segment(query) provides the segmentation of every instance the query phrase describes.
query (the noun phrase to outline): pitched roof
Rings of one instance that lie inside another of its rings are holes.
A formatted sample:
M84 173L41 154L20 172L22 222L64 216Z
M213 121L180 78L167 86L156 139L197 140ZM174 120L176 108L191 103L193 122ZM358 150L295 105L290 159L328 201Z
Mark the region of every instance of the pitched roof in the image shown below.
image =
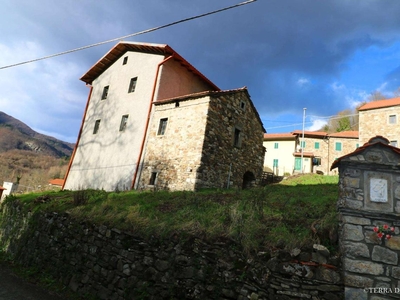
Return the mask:
M397 98L387 99L369 102L365 104L358 109L360 111L375 109L377 109L387 107L396 106L400 105L400 97Z
M51 179L53 180L49 180L49 184L52 185L62 186L64 183L64 179Z
M377 136L372 138L366 143L363 146L359 147L354 151L335 160L332 165L330 169L331 170L335 169L340 163L343 159L360 154L362 152L367 148L373 145L380 144L394 152L400 155L400 149L389 144L389 140L381 136Z
M357 131L341 131L343 132L338 132L332 133L327 136L332 137L350 138L358 138L359 136L359 132Z
M264 131L265 132L266 132L258 112L254 105L252 101L249 93L247 87L242 87L242 88L227 90L210 91L206 91L195 93L190 94L166 99L154 101L153 104L157 106L160 105L177 102L178 101L182 101L200 98L202 97L211 96L218 97L222 95L231 94L242 92L246 93L247 96L249 100L251 106L254 112Z
M90 84L102 73L108 68L118 59L128 51L154 54L158 55L162 55L165 57L173 55L174 59L178 61L191 72L201 78L205 82L210 85L211 88L215 90L220 90L216 85L207 78L199 71L188 62L169 46L165 44L138 43L136 42L122 42L122 41L117 44L97 62L80 78L83 81L88 84Z
M329 135L325 132L319 131L304 131L304 135L307 136L305 135L312 136L318 136L323 137ZM303 133L303 131L301 130L296 130L292 132L293 134L298 135L302 135Z
M297 136L291 133L265 133L264 136L264 140L278 140L287 139L291 139L295 140Z
M0 190L7 190L7 189L1 186L0 185Z

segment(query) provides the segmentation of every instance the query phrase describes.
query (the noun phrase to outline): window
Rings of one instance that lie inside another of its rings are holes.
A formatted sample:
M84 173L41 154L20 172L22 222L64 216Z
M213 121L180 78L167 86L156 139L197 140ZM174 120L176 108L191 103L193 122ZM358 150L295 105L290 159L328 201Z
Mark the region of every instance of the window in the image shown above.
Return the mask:
M131 78L129 87L128 92L129 93L131 93L135 91L135 89L137 81L137 77L133 77L135 78Z
M389 115L389 124L396 124L397 122L397 116L395 115Z
M128 58L128 56L127 56L125 57L124 57L123 61L123 65L127 64Z
M300 147L304 149L306 145L306 142L305 141L301 141L300 143Z
M180 105L179 101L176 101L175 103L175 107L179 107Z
M274 143L274 149L278 149L279 147L279 143Z
M356 148L359 148L359 143L357 143L356 146Z
M313 165L319 166L320 164L321 166L321 158L319 157L314 157L312 160Z
M149 185L155 185L157 177L157 172L151 172L150 181L149 180Z
M129 115L123 115L121 119L120 127L119 131L124 131L126 128Z
M273 159L273 167L278 167L278 159Z
M243 110L245 110L246 104L244 101L241 101L240 104L240 108Z
M342 151L342 146L341 142L336 142L335 145L335 150L338 151Z
M241 130L239 128L235 128L234 133L234 146L236 147L240 147L241 145Z
M163 118L161 119L160 120L160 121L158 129L157 135L164 135L165 133L168 121L168 118Z
M320 149L320 143L319 142L315 142L314 147L316 149Z
M102 98L101 98L102 100L107 99L108 94L109 90L109 86L105 86L103 89Z
M96 120L95 122L94 131L93 129L93 134L97 134L98 130L99 130L100 122L102 120L98 119L100 120Z
M397 147L397 140L392 140L391 142L390 140L390 145L394 147Z

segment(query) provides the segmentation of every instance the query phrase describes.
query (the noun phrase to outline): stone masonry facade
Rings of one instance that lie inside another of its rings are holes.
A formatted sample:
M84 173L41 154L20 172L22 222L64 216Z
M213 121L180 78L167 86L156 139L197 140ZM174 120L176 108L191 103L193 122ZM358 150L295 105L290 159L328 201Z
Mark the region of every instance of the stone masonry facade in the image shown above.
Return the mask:
M144 189L195 190L199 188L216 188L237 187L242 188L244 181L248 180L252 184L256 184L261 177L265 150L262 144L264 128L245 88L231 91L200 93L202 94L161 101L155 103L147 144L146 143L142 175L140 179L140 188ZM165 132L160 135L159 128L162 120L167 121ZM156 181L152 180L152 176L156 176ZM245 174L251 174L247 179Z
M378 108L367 110L359 110L359 140L361 145L367 142L369 138L374 136L379 135L386 137L390 141L397 141L397 147L400 147L400 128L399 124L400 120L400 105L388 107ZM390 123L390 116L394 116L395 123Z
M334 165L339 167L339 199L338 204L340 219L340 247L342 255L342 264L345 288L345 299L400 299L400 269L399 265L400 245L400 169L398 165L400 154L397 148L377 142L361 147L354 152L339 159ZM386 225L390 228L391 239L378 236L377 227Z

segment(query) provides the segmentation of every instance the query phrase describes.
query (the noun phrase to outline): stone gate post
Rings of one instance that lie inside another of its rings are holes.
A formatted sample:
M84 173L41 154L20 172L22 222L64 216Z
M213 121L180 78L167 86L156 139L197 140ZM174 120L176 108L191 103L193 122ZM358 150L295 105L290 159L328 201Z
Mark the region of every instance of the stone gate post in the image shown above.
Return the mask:
M339 240L345 289L345 299L400 299L400 268L399 264L400 244L400 149L389 145L389 141L381 136L377 136L364 145L353 152L338 159L333 163L331 169L339 167L339 189L338 208L340 221Z

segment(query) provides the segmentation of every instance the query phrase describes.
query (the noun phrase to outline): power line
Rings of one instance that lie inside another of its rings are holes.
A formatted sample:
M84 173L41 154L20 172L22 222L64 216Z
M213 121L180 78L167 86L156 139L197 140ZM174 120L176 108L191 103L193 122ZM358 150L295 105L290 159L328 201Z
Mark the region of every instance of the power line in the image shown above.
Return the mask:
M209 12L177 21L164 25L145 30L135 33L130 34L120 37L93 44L81 47L66 51L50 55L43 57L21 62L13 64L0 67L0 70L34 62L51 58L71 53L79 51L98 46L109 43L140 35L158 30L169 27L174 25L192 20L214 14L248 4L258 0L248 0L231 6Z

